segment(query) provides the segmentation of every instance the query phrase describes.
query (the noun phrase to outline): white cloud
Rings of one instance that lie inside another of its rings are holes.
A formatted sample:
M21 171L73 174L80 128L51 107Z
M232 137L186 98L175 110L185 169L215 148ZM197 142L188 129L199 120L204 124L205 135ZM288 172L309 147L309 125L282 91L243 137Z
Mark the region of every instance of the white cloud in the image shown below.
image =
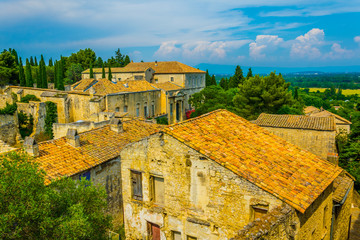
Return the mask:
M331 51L327 54L323 57L325 58L336 59L347 59L353 57L354 53L353 51L342 48L340 44L336 43L334 43L333 45L332 43Z
M360 36L356 36L355 38L354 36L354 41L358 43L359 45L360 43Z
M171 41L167 42L163 42L160 46L159 49L155 52L154 56L156 56L161 57L166 59L166 58L178 56L178 55L181 51L180 48L176 47L176 41Z
M321 52L319 48L320 46L324 44L324 37L325 35L323 30L316 28L314 28L310 30L310 31L303 35L298 36L294 41L291 47L290 53L291 57L296 58L306 58L313 59L321 57Z
M281 44L285 41L281 38L280 38L276 35L258 35L256 38L255 42L250 43L249 46L249 54L251 58L256 59L261 59L266 57L266 53L270 51L272 52L276 50L280 44Z

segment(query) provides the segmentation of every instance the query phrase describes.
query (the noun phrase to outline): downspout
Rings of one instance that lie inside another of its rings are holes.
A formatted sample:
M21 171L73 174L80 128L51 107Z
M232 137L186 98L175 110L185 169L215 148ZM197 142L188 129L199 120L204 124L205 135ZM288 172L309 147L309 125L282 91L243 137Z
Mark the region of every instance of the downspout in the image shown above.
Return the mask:
M342 206L345 202L349 193L352 188L352 187L353 186L349 187L345 195L345 196L339 204L334 204L332 210L331 228L330 235L330 240L333 240L333 232L335 213L335 207L337 207Z

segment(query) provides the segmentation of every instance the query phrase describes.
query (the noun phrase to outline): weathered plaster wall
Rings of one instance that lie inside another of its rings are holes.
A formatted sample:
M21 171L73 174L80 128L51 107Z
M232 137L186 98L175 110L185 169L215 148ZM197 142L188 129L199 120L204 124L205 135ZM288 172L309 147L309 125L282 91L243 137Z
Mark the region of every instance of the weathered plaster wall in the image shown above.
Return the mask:
M15 145L20 137L18 126L18 120L17 113L13 114L15 115L1 115L0 113L0 139L8 145L12 146Z
M328 153L336 153L336 145L335 143L336 131L321 131L300 129L282 128L266 127L262 127L265 129L284 139L289 142L302 148L309 151L325 160L327 159Z
M13 99L11 95L12 94L0 94L0 109L6 107L7 102L8 104L12 104L13 103Z
M32 135L36 135L40 133L45 131L45 126L46 108L46 104L43 102L38 102L30 101L29 103L25 103L17 102L17 111L25 113L29 116L30 114L33 116L34 120L34 126Z
M115 158L115 159L108 161L89 170L90 172L90 178L94 185L101 186L106 190L107 196L108 207L108 211L113 217L113 228L116 229L123 224L123 209L122 198L121 191L122 193L121 182L121 171L120 157ZM72 176L74 180L78 180L83 173Z
M68 129L76 129L78 133L79 133L104 126L110 123L110 120L106 120L106 121L97 122L89 121L80 122L64 123L65 124L58 123L54 123L53 126L54 139L60 138L61 137L66 136Z
M184 240L187 235L204 239L227 239L233 236L250 221L255 217L251 205L264 204L270 209L282 204L280 200L211 160L207 159L202 155L171 137L166 135L157 134L128 146L121 152L122 166L121 171L123 187L125 231L128 239L144 239L147 234L147 221L161 226L161 239L172 239L172 231L180 232ZM150 201L151 194L151 176L160 176L164 177L165 193L165 205L160 205ZM132 191L130 176L130 169L142 171L143 201L133 200L131 195Z
M335 207L334 226L334 240L344 240L348 239L349 228L350 224L351 209L352 205L353 195L354 190L352 186L344 203L342 206Z

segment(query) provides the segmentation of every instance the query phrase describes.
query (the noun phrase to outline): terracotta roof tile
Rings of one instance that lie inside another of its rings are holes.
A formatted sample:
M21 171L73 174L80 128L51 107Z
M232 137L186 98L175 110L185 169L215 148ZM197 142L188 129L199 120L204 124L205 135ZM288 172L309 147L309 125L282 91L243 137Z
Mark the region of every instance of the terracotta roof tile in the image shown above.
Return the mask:
M306 115L312 113L321 111L320 110L320 109L313 106L307 106L304 110L304 112Z
M78 82L72 85L73 87L73 93L78 91L88 93L90 92L90 88L94 88L95 94L101 95L105 95L114 93L127 92L137 92L153 90L157 90L157 88L153 87L150 83L145 80L138 80L120 81L116 83L112 82L107 79L96 79L98 80L90 79L83 79Z
M180 86L170 82L165 82L163 83L156 83L151 85L155 87L156 88L161 89L166 91L179 90L183 89L184 88Z
M323 111L312 113L310 113L310 116L317 117L324 117L333 116L337 119L344 122L344 123L348 124L352 124L351 122L344 118L338 115L333 113L326 110L321 110Z
M39 151L40 155L36 159L47 174L47 183L49 183L52 179L63 176L70 176L82 172L102 163L115 158L119 155L122 148L126 145L132 142L138 141L162 129L162 125L143 122L143 121L132 120L123 123L124 131L123 133L117 133L111 130L110 129L109 125L96 129L85 132L79 134L80 138L80 147L75 148L68 144L65 137L49 141L39 143Z
M167 61L163 62L139 62L135 63L133 62L122 68L111 68L111 72L114 73L138 72L144 72L149 68L153 69L154 70L156 74L173 73L173 74L186 73L205 73L204 71L197 69L179 62L175 61ZM93 72L100 73L102 72L102 68L95 68L94 67ZM82 72L84 73L88 73L91 71L88 69L84 71ZM108 69L105 69L106 72L108 72Z
M318 130L329 131L336 131L335 120L333 116L325 117L315 117L300 115L286 115L270 114L262 113L254 123L260 126L265 127L289 128L302 129Z
M343 200L348 190L348 189L352 187L354 181L351 175L349 174L345 171L344 171L335 179L334 184L334 190L333 197L334 201L338 202L339 203Z
M219 110L165 128L164 132L184 143L237 174L284 201L299 211L303 213L320 194L332 183L342 170L341 168L319 158L315 155L292 144L254 124L236 115L225 110Z

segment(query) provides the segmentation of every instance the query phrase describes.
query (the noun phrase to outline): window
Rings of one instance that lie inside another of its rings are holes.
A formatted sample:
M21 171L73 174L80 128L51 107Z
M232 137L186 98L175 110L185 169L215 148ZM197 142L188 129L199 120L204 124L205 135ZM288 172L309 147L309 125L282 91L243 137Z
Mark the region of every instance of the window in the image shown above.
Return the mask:
M176 231L172 231L172 239L175 240L181 240L181 233Z
M173 116L173 105L174 104L170 103L170 116Z
M120 108L118 107L116 107L115 110L115 112L119 112Z
M142 192L142 176L141 172L133 171L132 169L131 173L131 177L132 193L132 198L136 200L142 200L143 197Z
M144 116L146 119L148 115L147 106L144 106Z
M143 78L143 76L141 75L135 75L134 78L136 80L142 80Z
M140 115L140 104L137 104L136 113L136 117L139 117Z
M170 79L172 83L174 81L174 77L172 77Z
M326 229L327 227L326 223L327 219L328 215L327 217L328 213L328 206L326 206L324 207L323 220L323 228Z
M152 103L151 110L151 115L154 116L155 114L155 107L154 103Z
M156 77L155 82L156 83L158 83L158 79Z
M124 112L127 112L128 110L128 106L125 105L124 108Z
M152 176L150 180L151 180L152 194L152 198L151 200L155 203L160 205L164 205L164 197L165 193L164 186L164 179L159 177Z
M88 172L83 173L79 176L79 180L81 180L81 178L85 178L86 180L90 180L91 178L91 176L90 171L86 171Z
M152 240L160 240L161 236L160 238L160 227L158 225L148 222L147 221L148 234L149 238L147 239Z
M121 78L118 78L118 81L121 81Z
M260 218L264 215L267 214L268 210L265 208L260 207L256 206L257 207L253 206L254 218L254 220Z

